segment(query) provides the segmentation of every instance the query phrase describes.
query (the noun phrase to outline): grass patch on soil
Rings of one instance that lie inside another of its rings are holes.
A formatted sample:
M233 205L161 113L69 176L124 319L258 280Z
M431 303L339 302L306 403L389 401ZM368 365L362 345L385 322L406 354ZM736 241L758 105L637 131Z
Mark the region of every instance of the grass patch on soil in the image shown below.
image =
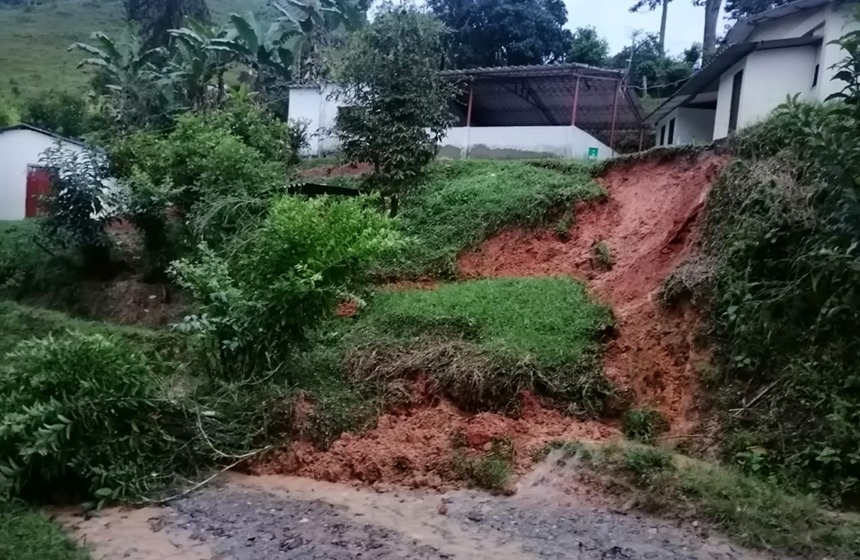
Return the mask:
M456 256L461 252L478 244L506 227L542 225L560 217L575 201L603 196L606 192L592 179L592 167L585 163L559 160L533 161L475 161L441 162L433 165L421 183L402 197L399 218L405 233L414 239L408 250L392 257L379 273L385 277L456 276Z
M470 454L465 444L465 436L461 433L456 435L454 443L455 449L451 464L452 469L456 475L476 487L484 489L494 493L508 493L511 489L510 483L513 472L514 448L512 443L509 439L499 438L493 439L490 444L490 451L480 454Z
M792 494L771 483L745 475L733 469L673 454L663 449L635 444L614 444L599 446L562 442L548 447L562 450L563 455L591 473L611 490L633 498L636 508L681 518L708 522L744 546L775 551L784 554L820 557L829 556L840 558L855 557L860 545L860 515L836 513L823 509L818 502L807 496Z
M347 337L347 370L359 379L387 382L427 372L445 393L466 410L514 410L520 394L524 389L569 404L569 412L588 415L598 413L612 389L599 367L600 339L612 325L612 316L608 309L591 301L582 285L568 278L536 278L488 280L443 285L433 290L404 291L388 290L381 292L360 316Z
M42 514L24 505L10 502L0 502L0 558L20 560L86 560L90 557L83 549L79 548L65 535L61 529Z

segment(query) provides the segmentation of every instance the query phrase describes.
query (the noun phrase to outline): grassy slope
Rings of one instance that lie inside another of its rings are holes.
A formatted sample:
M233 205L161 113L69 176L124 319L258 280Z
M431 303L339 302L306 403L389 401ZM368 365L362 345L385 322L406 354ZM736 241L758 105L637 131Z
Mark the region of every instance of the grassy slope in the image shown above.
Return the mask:
M50 521L40 513L25 506L0 502L0 558L20 560L86 560L90 556L84 551L76 547L63 533L60 528Z
M537 225L545 222L554 211L561 212L577 200L601 196L605 192L593 181L590 166L580 163L557 160L539 161L486 161L441 162L431 167L427 178L401 200L400 220L406 233L415 240L409 251L387 263L381 274L394 277L455 275L457 254L479 243L505 227L515 225Z
M632 496L638 508L665 514L683 519L707 521L743 545L793 555L815 558L827 557L855 558L860 546L860 516L823 510L811 497L789 493L774 484L744 475L733 469L673 454L663 449L627 443L596 447L574 443L560 443L549 446L560 448L567 459L576 458L577 464L593 472L597 480L609 488L626 492L625 500Z
M67 52L67 48L76 41L86 42L93 31L103 31L113 34L122 31L122 0L61 0L43 2L32 11L27 11L22 8L0 8L0 98L12 96L13 84L20 89L21 95L25 97L46 89L84 90L88 76L75 68L82 55L77 52ZM261 12L265 10L266 0L207 0L216 22L225 21L229 12L243 12L250 10Z

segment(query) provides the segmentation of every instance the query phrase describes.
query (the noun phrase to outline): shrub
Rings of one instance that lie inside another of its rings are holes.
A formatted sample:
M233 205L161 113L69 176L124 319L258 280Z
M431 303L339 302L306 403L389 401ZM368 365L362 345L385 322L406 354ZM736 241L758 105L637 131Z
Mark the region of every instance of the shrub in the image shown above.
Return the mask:
M5 357L0 383L0 446L2 486L16 494L45 491L62 487L64 482L79 480L87 494L107 498L128 498L146 492L156 480L149 474L138 480L129 479L129 471L138 469L141 462L153 455L167 457L174 447L173 438L164 429L175 409L157 390L156 380L170 369L167 363L147 358L116 337L71 333L60 337L49 336L23 342ZM81 490L67 487L69 491Z
M496 438L491 441L491 448L488 453L477 455L469 455L466 449L455 441L455 453L451 464L455 473L475 486L496 493L503 493L509 490L510 479L513 473L514 449L510 440L502 438Z
M80 152L58 144L41 155L40 162L53 171L52 192L44 202L44 216L41 222L45 238L64 248L73 248L81 253L84 270L88 273L104 273L108 271L110 262L109 240L104 229L115 220L109 173L106 160L94 147Z
M340 294L361 284L368 269L382 252L396 246L399 239L388 220L366 205L364 200L302 199L288 195L276 201L261 226L237 241L225 257L202 245L198 257L177 262L172 270L179 283L195 296L201 312L183 323L186 330L203 334L212 341L226 371L237 368L239 373L266 366L269 361L281 367L277 358L304 341L310 327L334 311Z
M632 440L644 443L652 443L658 438L656 437L669 430L669 424L664 415L658 411L651 409L632 409L624 413L622 420L623 432L626 437Z
M614 261L610 250L608 246L604 241L602 241L595 243L593 250L594 260L598 267L603 270L611 270L614 264Z
M76 138L89 131L89 117L86 98L82 95L53 90L42 91L39 95L28 97L23 106L23 121L31 125L45 129L65 137Z
M43 239L39 220L24 220L26 221L0 222L0 296L16 299L50 292L55 294L72 285L80 279L80 267L75 255L55 247L49 249Z

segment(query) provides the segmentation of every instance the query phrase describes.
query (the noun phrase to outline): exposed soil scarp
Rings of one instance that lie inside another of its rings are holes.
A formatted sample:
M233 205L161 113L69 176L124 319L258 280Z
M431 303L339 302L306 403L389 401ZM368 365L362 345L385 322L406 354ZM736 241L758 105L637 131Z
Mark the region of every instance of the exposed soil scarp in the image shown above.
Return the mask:
M632 390L638 404L655 406L668 415L674 433L688 432L697 422L696 399L697 392L696 369L703 357L692 342L698 318L690 309L665 310L654 299L663 281L693 250L696 244L698 217L713 183L728 161L727 156L710 153L702 153L667 161L647 161L628 163L611 168L600 180L609 193L606 202L578 206L575 221L565 242L550 230L532 231L518 228L505 231L460 258L460 271L463 278L554 275L570 275L586 281L596 296L612 306L617 320L617 338L608 346L605 361L606 375L619 386ZM595 245L602 242L608 247L613 262L611 270L602 270L596 261Z

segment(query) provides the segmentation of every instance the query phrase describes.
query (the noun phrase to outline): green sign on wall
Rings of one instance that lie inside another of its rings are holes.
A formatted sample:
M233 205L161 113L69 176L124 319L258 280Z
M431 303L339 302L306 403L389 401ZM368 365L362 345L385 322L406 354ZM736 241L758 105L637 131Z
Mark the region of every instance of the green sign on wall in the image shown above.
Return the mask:
M594 161L598 159L599 151L599 149L595 147L590 147L588 150L588 154L587 159L590 161Z

